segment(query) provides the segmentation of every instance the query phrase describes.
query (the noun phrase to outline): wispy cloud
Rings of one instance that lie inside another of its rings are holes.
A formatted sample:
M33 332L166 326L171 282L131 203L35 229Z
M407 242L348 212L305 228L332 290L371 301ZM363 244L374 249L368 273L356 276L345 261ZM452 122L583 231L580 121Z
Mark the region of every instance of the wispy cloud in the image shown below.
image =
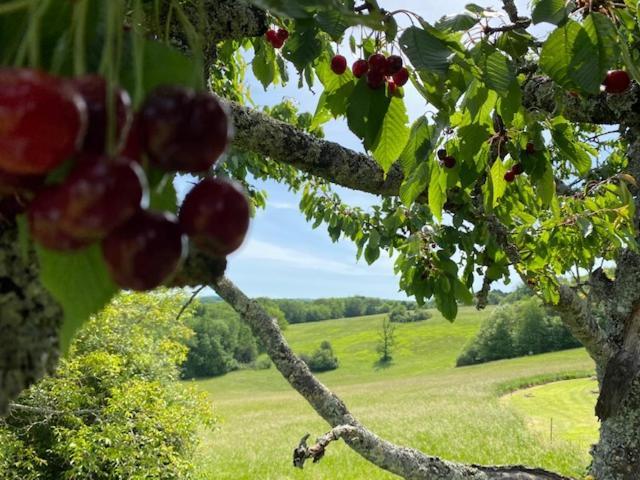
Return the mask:
M259 240L252 239L236 254L236 262L245 260L277 262L281 268L292 268L325 272L341 275L360 276L393 276L393 272L391 260L382 257L376 264L369 266L362 262L356 263L355 256L351 260L343 262L301 250L282 246Z

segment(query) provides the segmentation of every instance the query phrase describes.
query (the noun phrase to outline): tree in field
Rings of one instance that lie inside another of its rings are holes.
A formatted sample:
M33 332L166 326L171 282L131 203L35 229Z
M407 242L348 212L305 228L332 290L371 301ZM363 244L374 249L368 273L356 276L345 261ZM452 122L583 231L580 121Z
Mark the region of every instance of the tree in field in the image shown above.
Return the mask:
M396 326L391 320L389 316L385 316L383 319L378 332L379 336L376 348L377 351L380 356L379 361L382 363L389 363L392 359L392 353L395 342Z
M600 439L592 451L591 475L602 480L632 480L640 469L640 299L639 210L640 146L639 29L636 1L533 0L529 11L519 11L514 0L502 0L499 10L470 3L461 13L432 23L409 11L386 11L384 1L320 0L194 0L109 0L9 0L0 4L0 175L0 415L20 391L56 366L59 339L64 349L76 329L121 288L146 289L156 286L210 286L246 320L280 371L333 428L320 449L298 449L298 465L338 437L374 464L408 479L558 479L560 475L522 467L481 467L448 462L383 440L359 423L342 401L319 383L290 351L272 317L223 276L226 255L242 242L251 208L266 202L251 182L270 177L301 193L300 210L316 227L324 223L331 239L350 238L369 264L384 251L395 253L400 288L421 303L433 297L444 317L454 320L459 302L485 305L493 282L510 277L510 268L552 308L595 361L601 390L596 411L601 420ZM295 68L299 85L320 93L314 115L299 114L292 108L251 109L245 86L248 54L254 76L265 86L285 84ZM358 153L322 138L322 124L342 117L368 153ZM348 205L331 189L334 184L380 196L377 207L368 212ZM177 172L188 172L202 178L180 206L172 183ZM425 101L424 115L410 125L403 95L410 85ZM223 177L238 180L250 197L248 204L237 187ZM336 54L338 42L353 59ZM601 266L614 266L611 276Z

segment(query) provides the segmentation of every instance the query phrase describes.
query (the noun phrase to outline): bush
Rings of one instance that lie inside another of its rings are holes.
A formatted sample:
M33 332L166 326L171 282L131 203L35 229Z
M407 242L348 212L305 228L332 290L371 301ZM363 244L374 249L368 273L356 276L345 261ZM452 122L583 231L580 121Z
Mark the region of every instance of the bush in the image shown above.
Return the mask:
M419 309L409 310L402 306L398 306L393 308L389 315L390 321L396 323L408 323L422 321L431 318L431 314L425 309Z
M503 303L484 321L477 335L465 348L456 361L457 366L476 364L496 360L579 347L579 342L573 338L559 317L550 315L537 298L522 295L520 300Z
M339 365L337 357L335 357L331 344L327 341L323 341L318 349L310 356L303 354L299 356L308 366L312 372L322 372L337 369Z
M206 397L177 382L179 367L186 355L185 341L193 334L176 315L186 300L185 296L166 293L122 294L84 327L74 342L68 357L62 360L54 376L46 378L20 395L10 416L0 422L0 477L4 480L23 480L77 478L100 480L134 478L177 480L191 477L193 469L191 461L198 439L198 428L212 422Z

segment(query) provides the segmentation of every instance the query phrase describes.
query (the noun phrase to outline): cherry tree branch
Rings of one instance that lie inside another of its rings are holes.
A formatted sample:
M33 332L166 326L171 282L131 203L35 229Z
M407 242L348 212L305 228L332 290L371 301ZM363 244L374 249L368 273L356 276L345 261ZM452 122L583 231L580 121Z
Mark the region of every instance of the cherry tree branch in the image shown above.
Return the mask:
M381 468L407 479L418 480L449 480L453 479L466 480L569 480L564 476L538 469L530 469L518 466L490 467L454 463L432 456L427 455L415 449L396 445L379 437L358 422L348 409L344 402L317 379L303 362L296 356L287 343L277 323L258 302L250 299L227 278L222 278L211 285L218 295L234 309L249 326L253 334L263 343L269 356L285 379L303 396L323 419L334 428L323 439L324 449L331 441L341 438L355 451L372 463Z

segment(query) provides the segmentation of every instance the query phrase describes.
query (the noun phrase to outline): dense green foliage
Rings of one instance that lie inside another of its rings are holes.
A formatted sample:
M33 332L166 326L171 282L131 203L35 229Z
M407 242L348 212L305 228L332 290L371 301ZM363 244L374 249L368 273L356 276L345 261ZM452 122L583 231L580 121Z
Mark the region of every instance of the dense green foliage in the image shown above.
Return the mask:
M338 369L339 363L338 359L334 353L330 341L322 341L318 349L310 355L300 354L300 358L306 363L312 372L321 372Z
M561 350L579 347L580 343L574 338L563 324L560 318L549 313L537 298L529 298L510 303L505 303L494 310L490 317L486 319L477 335L465 348L458 358L456 364L460 366L482 363L490 361Z
M202 395L176 382L180 366L186 355L185 341L193 334L176 315L186 299L184 295L161 292L152 294L121 294L82 329L72 345L69 357L61 362L55 376L44 379L20 396L10 414L0 425L0 476L3 480L116 479L186 479L192 476L192 455L197 444L197 429L212 422L210 409ZM187 310L182 319L191 315Z
M402 306L398 306L393 308L389 314L389 318L391 322L400 323L407 323L425 320L431 318L431 314L427 310L423 308L419 308L410 310Z
M548 442L548 417L544 436L529 429L527 420L501 401L504 384L528 385L533 377L537 383L593 375L593 362L583 349L568 350L455 369L456 354L474 337L484 320L496 307L479 312L472 307L461 307L459 317L451 324L434 309L429 321L396 325L397 341L392 363L380 366L375 348L383 315L292 325L284 334L295 352L313 352L323 339L329 339L340 362L339 369L318 374L322 383L342 397L356 415L383 436L432 454L474 464L515 464L540 466L576 479L584 479L584 471L590 460L588 452L595 435L580 445L563 441L562 415L572 418L568 400L561 400L562 390L549 400L564 405L565 412L554 408L554 442ZM221 429L204 434L199 457L199 480L254 480L258 479L323 480L351 479L398 480L397 476L381 470L351 450L342 442L332 443L321 462L307 466L301 471L292 468L289 461L292 445L307 431L314 438L328 431L328 426L291 387L276 369L258 371L242 370L195 384L208 392L221 420ZM595 398L573 398L580 408Z

